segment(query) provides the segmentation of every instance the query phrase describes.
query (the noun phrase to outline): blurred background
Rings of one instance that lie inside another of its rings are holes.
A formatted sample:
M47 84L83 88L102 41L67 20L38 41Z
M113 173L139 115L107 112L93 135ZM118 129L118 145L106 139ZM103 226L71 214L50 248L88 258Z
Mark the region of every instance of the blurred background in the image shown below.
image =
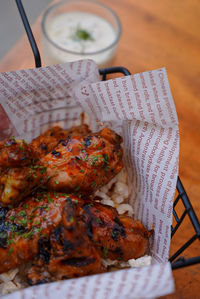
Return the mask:
M16 0L1 0L0 7L0 38L1 42L0 49L0 59L5 55L6 55L10 48L14 45L24 32L24 28L19 15L15 1ZM25 9L29 20L31 24L32 24L45 8L52 0L24 0L23 3Z

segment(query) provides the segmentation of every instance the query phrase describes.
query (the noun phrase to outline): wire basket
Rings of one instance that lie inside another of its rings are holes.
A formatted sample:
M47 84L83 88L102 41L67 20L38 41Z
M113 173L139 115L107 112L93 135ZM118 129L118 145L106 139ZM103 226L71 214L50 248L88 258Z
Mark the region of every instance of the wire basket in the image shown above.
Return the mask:
M200 263L200 256L196 256L191 258L184 259L186 258L179 256L197 240L200 240L200 223L197 217L190 201L183 186L179 177L178 176L176 188L177 190L177 195L175 198L173 205L173 213L175 225L171 227L171 239L175 235L186 217L187 215L190 221L190 225L194 230L194 234L177 250L175 252L169 259L171 263L172 269L177 269L183 267ZM35 67L41 67L41 60L39 51L35 40L28 20L22 4L21 0L15 0L25 29L32 49L35 61ZM122 74L125 76L131 75L127 68L121 67L111 67L109 68L99 69L99 72L102 77L102 80L106 80L109 74ZM178 204L182 205L182 212L180 217L177 213L176 208Z

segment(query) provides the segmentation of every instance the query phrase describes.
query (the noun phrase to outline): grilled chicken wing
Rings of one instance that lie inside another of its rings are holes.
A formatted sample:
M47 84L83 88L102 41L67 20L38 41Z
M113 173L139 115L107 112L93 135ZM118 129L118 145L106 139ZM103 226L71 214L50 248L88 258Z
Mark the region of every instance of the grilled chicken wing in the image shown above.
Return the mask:
M37 138L33 140L31 144L27 144L24 140L15 140L13 137L0 143L0 201L2 205L11 207L15 206L36 188L47 182L48 178L45 167L41 165L40 158L53 149L62 138L66 138L69 136L86 134L90 132L87 125L74 127L68 130L64 130L59 127L55 127L48 130Z
M47 174L50 178L48 182L48 188L52 190L68 192L79 192L87 194L91 193L100 187L108 183L123 167L122 158L122 149L120 145L122 138L111 130L106 128L97 133L92 133L89 135L83 136L75 136L67 138L65 141L61 141L54 149L53 151L41 159L41 164L47 168Z
M0 171L2 172L6 169L8 168L21 167L32 164L38 157L37 152L36 154L32 147L23 140L17 140L13 137L10 138L2 142L0 142Z
M100 256L115 259L122 259L136 258L145 254L148 248L148 239L150 234L139 221L133 221L130 217L120 216L114 208L92 201L83 200L76 196L57 193L49 193L41 192L28 199L17 208L11 210L5 215L1 211L0 238L0 254L1 260L0 269L0 273L7 271L17 266L22 263L34 260L32 265L27 274L29 283L33 284L101 272L103 268L100 260Z

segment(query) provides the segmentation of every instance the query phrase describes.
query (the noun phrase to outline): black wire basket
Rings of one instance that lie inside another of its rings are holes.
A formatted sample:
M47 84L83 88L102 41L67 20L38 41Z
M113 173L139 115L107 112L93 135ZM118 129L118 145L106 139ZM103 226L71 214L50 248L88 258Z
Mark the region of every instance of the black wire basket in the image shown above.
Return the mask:
M169 259L171 263L172 269L177 269L183 267L200 263L200 256L196 256L191 258L184 259L186 258L179 256L197 240L200 240L200 223L196 215L191 203L183 186L179 177L178 176L176 188L177 190L177 195L174 201L173 206L173 213L175 225L171 227L171 239L178 230L180 226L183 222L186 216L190 217L189 218L190 224L193 228L194 232L193 236L188 239ZM35 40L28 20L24 9L21 0L15 0L25 29L32 49L35 61L35 67L41 67L41 59L39 51ZM111 67L109 68L99 69L99 72L102 77L102 80L106 80L109 74L122 74L125 76L131 75L127 68L121 67ZM182 205L182 210L181 216L178 216L176 210L178 203Z

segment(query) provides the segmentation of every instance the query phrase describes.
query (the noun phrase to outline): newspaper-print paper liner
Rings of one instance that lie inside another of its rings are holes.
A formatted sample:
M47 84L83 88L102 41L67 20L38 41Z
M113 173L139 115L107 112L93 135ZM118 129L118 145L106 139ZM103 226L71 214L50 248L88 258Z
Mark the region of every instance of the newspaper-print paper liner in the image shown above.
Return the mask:
M0 138L3 139L11 135L17 136L31 140L50 126L58 124L66 128L71 126L80 124L80 112L85 111L89 117L91 126L95 131L103 125L112 128L123 136L124 142L124 161L129 177L129 185L131 190L130 203L134 208L136 218L141 219L144 225L150 229L154 228L155 232L151 242L151 254L157 262L163 263L139 269L122 270L110 273L96 275L28 288L10 295L4 298L46 298L56 297L71 298L131 298L151 298L163 295L173 291L173 281L170 264L167 263L170 243L170 229L172 218L172 208L178 171L179 138L177 117L165 69L157 70L101 82L96 64L90 60L76 62L30 70L14 71L0 74Z
M107 273L99 275L95 275L53 283L31 287L2 298L9 299L34 299L42 298L54 299L56 298L75 299L132 299L155 298L173 292L174 286L173 280L171 278L171 268L169 263L159 264L141 268L122 270L110 273Z

